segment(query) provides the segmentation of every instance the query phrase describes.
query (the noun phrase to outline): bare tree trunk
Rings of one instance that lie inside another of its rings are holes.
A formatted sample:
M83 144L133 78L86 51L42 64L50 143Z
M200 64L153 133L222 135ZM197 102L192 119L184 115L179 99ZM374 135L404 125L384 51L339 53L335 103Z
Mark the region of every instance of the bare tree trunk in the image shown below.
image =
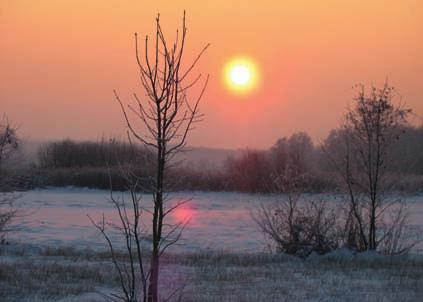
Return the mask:
M368 242L369 240L369 250L376 250L376 207L373 201L372 202L370 220L369 237Z
M156 184L156 190L154 200L153 225L153 246L150 264L150 276L148 294L148 302L158 301L158 288L159 280L160 258L160 254L159 247L161 240L163 220L163 183L164 177L165 161L163 157L162 146L160 146L157 153L158 157L157 160L158 162Z

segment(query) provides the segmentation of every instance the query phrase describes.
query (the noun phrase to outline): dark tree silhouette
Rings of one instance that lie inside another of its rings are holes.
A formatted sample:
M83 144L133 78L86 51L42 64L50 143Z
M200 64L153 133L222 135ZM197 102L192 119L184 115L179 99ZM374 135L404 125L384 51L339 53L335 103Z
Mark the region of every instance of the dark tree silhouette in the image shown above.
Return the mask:
M190 63L185 65L184 55L187 33L186 20L184 11L181 31L177 31L175 42L169 43L162 30L159 15L156 20L156 29L153 47L150 52L149 36L146 37L143 45L144 55L141 54L137 33L135 36L135 47L140 79L145 95L141 97L134 93L134 105L125 106L118 94L115 90L115 96L121 107L128 130L129 139L133 138L147 148L155 156L155 173L152 185L153 191L153 202L152 209L147 211L152 214L151 229L151 254L149 262L149 271L144 275L148 277L145 287L147 301L156 302L159 298L159 279L160 257L165 250L179 239L184 223L170 225L166 220L167 216L185 201L170 205L166 194L171 188L171 184L166 181L166 173L169 167L173 164L172 160L177 153L182 151L186 145L189 134L195 124L201 120L202 116L199 111L199 105L207 85L209 76L204 80L198 95L194 98L188 95L188 91L202 79L201 74L193 77L192 73L198 61L209 46L208 43ZM137 197L132 196L132 203L135 213L135 219L139 219L139 212L140 202ZM129 234L131 235L134 224L130 224ZM123 218L124 224L124 229L128 229L128 225ZM138 257L138 262L142 264L142 259Z
M332 133L326 142L326 154L333 164L349 197L349 212L347 219L347 231L350 235L348 242L359 250L375 250L396 232L405 222L404 217L404 210L397 200L392 201L387 199L386 192L392 188L392 180L396 181L395 176L390 169L392 165L392 154L391 149L402 134L407 123L407 116L411 111L403 108L401 104L395 104L394 100L397 94L394 89L386 83L381 89L373 87L367 92L364 86L359 86L357 96L354 100L354 107L346 113L341 129ZM400 210L396 212L397 216L391 219L392 224L388 227L384 226L384 218L395 203L399 206Z

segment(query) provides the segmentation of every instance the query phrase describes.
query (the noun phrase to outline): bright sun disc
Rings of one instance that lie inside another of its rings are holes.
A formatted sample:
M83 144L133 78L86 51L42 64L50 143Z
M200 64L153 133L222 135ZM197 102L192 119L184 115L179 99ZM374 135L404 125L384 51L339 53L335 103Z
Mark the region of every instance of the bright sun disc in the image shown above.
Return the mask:
M226 65L224 71L224 77L226 85L229 89L235 92L240 93L246 93L251 91L256 88L258 79L257 70L253 61L248 58L243 57L239 57L230 60Z
M249 69L245 66L239 65L241 66L235 66L230 72L230 77L233 83L237 85L247 85L251 78L251 74Z

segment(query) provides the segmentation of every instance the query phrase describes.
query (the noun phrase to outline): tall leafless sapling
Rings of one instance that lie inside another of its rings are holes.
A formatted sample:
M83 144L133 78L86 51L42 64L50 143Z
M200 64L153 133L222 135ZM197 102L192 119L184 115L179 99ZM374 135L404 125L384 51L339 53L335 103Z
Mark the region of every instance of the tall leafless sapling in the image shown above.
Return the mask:
M390 250L393 242L399 241L391 237L395 235L401 235L405 220L405 211L403 203L398 200L390 200L387 194L397 176L389 169L392 164L390 151L394 143L402 133L407 123L407 116L411 110L403 108L402 104L395 104L394 99L397 95L392 87L386 83L382 88L371 87L370 91L366 91L363 85L358 86L358 95L354 100L354 107L346 113L341 129L331 135L332 141L337 141L336 147L328 148L331 142L327 141L325 151L331 161L334 165L349 198L349 205L346 221L347 243L360 250L375 250L389 241ZM394 210L398 215L394 215L389 223L384 223L388 213L392 214ZM399 245L395 244L399 250Z
M166 193L171 190L170 184L166 182L166 173L176 154L182 151L186 145L188 136L194 125L201 120L202 116L199 111L199 105L208 82L208 75L196 96L188 95L191 88L201 81L201 74L192 77L192 73L200 58L209 46L208 43L191 62L186 65L184 57L187 34L186 20L184 11L182 30L176 32L176 38L173 43L169 43L162 30L159 15L156 19L156 32L151 51L148 35L145 37L142 55L137 34L135 34L135 49L140 81L144 92L143 96L133 95L135 104L126 106L116 91L115 96L122 110L128 130L129 137L148 148L155 157L155 171L153 183L153 201L152 208L142 207L142 210L150 212L152 217L148 228L151 233L151 254L149 258L149 267L146 273L148 280L143 284L148 302L154 302L159 300L159 283L160 257L165 250L179 239L183 227L182 223L170 224L167 220L169 214L184 202L183 201L172 205L167 203L168 197ZM136 196L132 195L133 214L128 216L125 212L122 220L124 233L126 228L128 234L134 233L136 221L132 220L128 222L125 217L140 218L140 202ZM142 264L141 254L138 256L138 265ZM136 298L129 301L137 301Z

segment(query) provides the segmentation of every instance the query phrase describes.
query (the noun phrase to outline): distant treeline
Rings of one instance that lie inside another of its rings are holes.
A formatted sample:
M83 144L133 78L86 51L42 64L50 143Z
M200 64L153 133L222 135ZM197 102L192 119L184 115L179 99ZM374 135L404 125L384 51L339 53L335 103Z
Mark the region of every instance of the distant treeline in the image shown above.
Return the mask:
M179 171L181 179L185 179L184 185L189 189L238 191L254 193L280 191L284 178L289 177L294 174L302 176L301 186L303 190L311 192L320 192L336 190L339 180L332 161L337 155L343 145L344 134L339 130L332 130L321 145L315 145L308 134L303 132L296 133L289 137L280 138L269 150L243 150L238 156L228 157L225 162L222 169L216 170L205 170L186 168ZM423 127L410 127L403 128L403 132L388 151L391 169L389 172L392 176L392 190L405 191L423 191Z
M168 182L172 184L173 190L192 190L257 192L272 192L279 179L292 174L292 170L304 176L303 184L306 190L315 192L335 189L337 180L331 164L331 157L342 144L343 135L341 130L333 130L321 145L315 145L307 133L301 132L279 139L269 150L244 150L236 156L228 157L219 168L201 167L190 164L189 160L177 166L171 166L166 177ZM139 146L115 140L92 142L78 142L67 139L61 141L46 143L39 147L36 164L32 171L37 174L31 186L76 186L107 189L112 185L115 190L124 190L128 173L139 178L147 192L151 187L155 171L150 152L146 149ZM410 127L403 128L403 133L389 151L394 174L399 176L394 189L414 191L423 189L423 127Z
M46 143L39 148L37 154L37 160L39 167L48 169L65 168L71 168L104 167L130 164L135 165L146 160L149 153L144 149L139 146L115 140L103 140L99 142L78 142L66 139L61 141Z
M103 140L96 142L87 141L81 142L66 139L60 141L45 143L38 148L36 161L34 170L38 175L34 177L35 181L34 186L74 186L107 189L111 187L117 190L125 190L125 172L134 174L147 184L153 173L152 166L151 153L141 146L115 140Z

